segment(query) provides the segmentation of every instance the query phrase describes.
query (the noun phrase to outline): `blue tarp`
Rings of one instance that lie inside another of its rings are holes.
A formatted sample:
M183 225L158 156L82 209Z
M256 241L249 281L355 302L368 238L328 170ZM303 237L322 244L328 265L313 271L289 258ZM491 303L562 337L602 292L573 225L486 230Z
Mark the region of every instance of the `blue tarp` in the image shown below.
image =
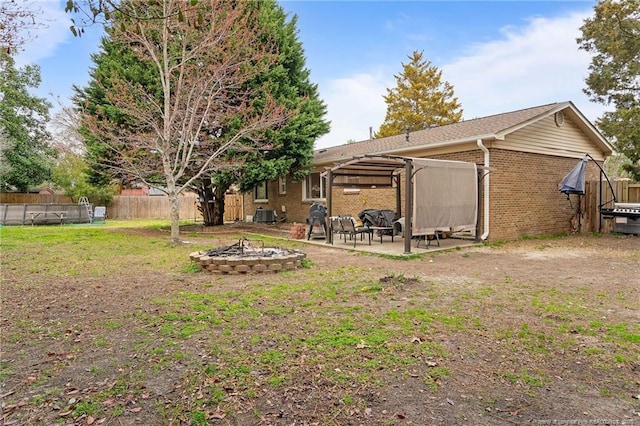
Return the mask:
M588 160L586 155L563 179L558 188L560 192L567 194L579 194L583 195L585 192L585 172Z

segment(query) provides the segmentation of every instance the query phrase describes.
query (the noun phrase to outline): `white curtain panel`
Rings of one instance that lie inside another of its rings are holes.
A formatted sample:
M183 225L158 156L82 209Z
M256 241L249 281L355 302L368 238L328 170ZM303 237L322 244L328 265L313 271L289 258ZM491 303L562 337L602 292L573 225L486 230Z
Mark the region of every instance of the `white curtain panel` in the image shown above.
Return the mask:
M476 164L457 161L437 160L412 158L414 176L413 191L413 235L426 235L433 234L437 229L454 227L475 228L477 219L477 199L478 193Z

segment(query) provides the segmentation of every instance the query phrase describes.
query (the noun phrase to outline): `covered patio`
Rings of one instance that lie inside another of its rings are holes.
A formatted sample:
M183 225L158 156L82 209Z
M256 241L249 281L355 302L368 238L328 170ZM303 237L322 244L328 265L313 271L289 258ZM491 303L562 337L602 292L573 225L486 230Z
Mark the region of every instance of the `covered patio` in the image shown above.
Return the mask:
M452 162L385 155L365 155L356 157L327 169L322 175L326 179L327 185L326 208L327 220L325 244L331 244L333 236L329 224L329 218L334 216L333 205L333 187L354 188L396 188L396 211L398 218L404 218L403 236L396 236L393 241L372 241L371 246L367 243L350 246L354 250L360 245L362 250L369 251L411 254L412 250L421 250L417 240L413 240L417 210L420 215L419 235L424 235L424 207L414 205L415 194L421 194L425 198L424 191L416 193L415 178L417 173L431 168L436 162L451 164L465 164L472 167L474 181L471 185L475 199L470 201L474 206L473 216L474 234L470 242L468 238L462 239L448 239L458 242L478 243L480 232L479 225L480 221L478 204L480 204L481 190L480 184L484 176L485 168L472 163ZM438 240L433 240L428 246L424 240L421 245L425 250L444 249L460 245L450 243L445 239L441 239L438 246ZM405 197L403 205L402 198L402 177L404 173ZM443 224L443 213L439 212L439 219ZM470 203L468 193L466 203ZM449 212L455 211L449 207ZM467 215L467 222L471 222ZM435 223L432 218L431 223Z
M364 241L360 241L357 235L358 241L355 246L350 240L345 241L336 237L333 244L327 244L326 239L297 240L303 243L341 250L371 253L382 255L397 256L423 255L432 253L477 245L482 244L475 241L474 236L466 236L462 237L456 236L449 237L439 240L439 245L437 239L429 240L429 245L426 245L426 240L420 240L419 245L417 240L409 240L410 247L410 251L406 251L405 244L407 240L400 235L396 235L392 243L390 237L385 236L382 244L378 237L374 236L370 246L365 236Z

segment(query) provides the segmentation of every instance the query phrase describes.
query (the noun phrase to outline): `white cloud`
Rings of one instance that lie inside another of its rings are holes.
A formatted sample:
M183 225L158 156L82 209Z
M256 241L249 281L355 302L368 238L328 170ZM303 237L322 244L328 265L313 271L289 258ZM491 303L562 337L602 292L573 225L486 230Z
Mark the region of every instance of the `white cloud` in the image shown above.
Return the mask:
M534 17L523 27L506 27L501 30L499 39L468 46L467 53L442 66L443 79L454 85L455 93L462 105L466 119L478 117L556 102L572 101L587 118L593 122L606 110L603 106L589 102L588 98L582 91L590 60L589 54L579 49L575 39L581 35L579 29L591 10L553 18ZM386 88L396 86L392 75L380 72L376 74L356 74L329 81L324 88L320 87L321 95L328 106L328 119L332 121L331 133L316 141L316 148L340 145L351 139L358 141L369 138L369 125L376 131L384 119L386 108L382 95L386 93ZM381 63L380 70L391 65Z
M60 44L67 42L72 35L69 29L70 23L70 18L65 12L60 2L52 0L43 0L41 1L29 2L25 3L25 6L35 11L37 21L40 25L36 29L31 31L27 41L16 57L16 62L17 66L22 66L26 64L36 63L45 58L53 56Z
M338 79L326 81L326 88L320 87L322 99L326 102L328 111L327 119L331 121L331 132L316 141L316 149L343 144L350 140L360 141L369 138L369 126L375 132L384 119L386 111L386 105L382 97L386 92L386 88L391 86L390 81L385 81L385 77L393 80L392 76L386 77L381 73L361 73Z
M520 28L509 27L502 29L503 38L485 43L470 46L469 53L443 66L443 78L452 84L465 112L466 119L554 102L572 101L591 121L601 114L603 107L591 103L582 91L590 59L589 54L579 49L575 39L580 36L579 28L588 15L587 11L556 18L532 18L526 27Z

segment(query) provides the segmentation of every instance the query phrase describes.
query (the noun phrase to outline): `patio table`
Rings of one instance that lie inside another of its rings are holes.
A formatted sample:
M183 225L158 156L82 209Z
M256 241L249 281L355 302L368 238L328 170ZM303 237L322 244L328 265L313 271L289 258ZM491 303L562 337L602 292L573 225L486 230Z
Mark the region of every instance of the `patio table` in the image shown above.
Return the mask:
M372 226L368 228L374 231L377 231L379 236L380 236L380 242L382 245L383 239L384 234L385 236L386 231L391 231L391 234L390 232L392 243L394 240L394 227L392 226Z

